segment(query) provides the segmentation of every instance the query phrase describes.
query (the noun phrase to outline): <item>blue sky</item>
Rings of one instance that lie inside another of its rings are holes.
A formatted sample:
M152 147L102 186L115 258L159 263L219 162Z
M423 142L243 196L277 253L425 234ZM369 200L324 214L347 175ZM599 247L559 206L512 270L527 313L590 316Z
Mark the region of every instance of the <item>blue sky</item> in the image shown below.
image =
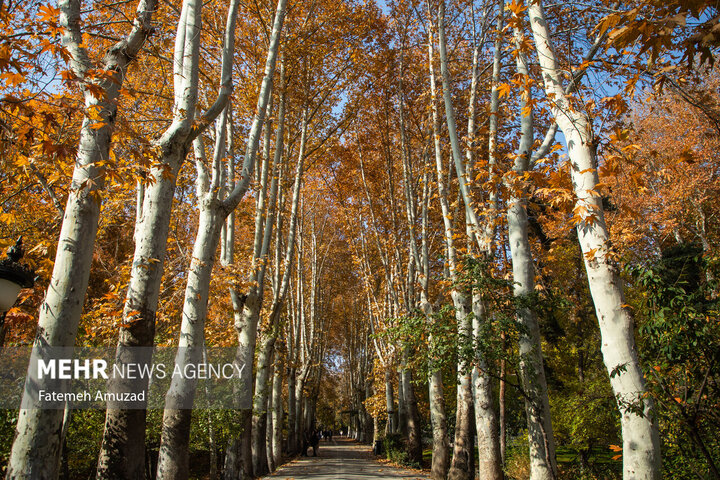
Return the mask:
M386 0L375 0L376 3L384 14L389 14L390 10L387 4Z

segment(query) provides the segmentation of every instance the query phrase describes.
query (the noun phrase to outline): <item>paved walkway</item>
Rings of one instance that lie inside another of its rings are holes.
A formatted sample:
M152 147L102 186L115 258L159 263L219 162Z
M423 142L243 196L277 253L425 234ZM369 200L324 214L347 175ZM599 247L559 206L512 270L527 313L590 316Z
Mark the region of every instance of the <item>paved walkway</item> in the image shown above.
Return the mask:
M264 479L307 480L342 480L393 479L428 480L427 476L408 470L380 463L372 453L369 446L359 444L343 438L337 438L330 442L321 440L317 457L300 457L290 462ZM312 456L312 448L308 449Z

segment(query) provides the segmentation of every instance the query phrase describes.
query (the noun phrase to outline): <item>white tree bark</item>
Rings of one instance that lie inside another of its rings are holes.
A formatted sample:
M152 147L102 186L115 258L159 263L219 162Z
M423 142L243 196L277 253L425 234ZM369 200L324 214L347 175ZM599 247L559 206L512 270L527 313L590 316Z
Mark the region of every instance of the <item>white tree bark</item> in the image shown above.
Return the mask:
M256 203L254 248L251 265L251 284L255 287L252 293L258 294L258 316L262 306L264 295L264 277L267 254L267 248L263 251L265 231L270 231L271 224L269 220L272 216L270 212L265 210L268 199L268 184L267 180L270 169L270 149L272 130L272 120L269 114L265 118L262 165L259 174ZM268 398L268 379L272 375L270 363L273 350L265 331L263 333L257 358L257 369L255 381L255 394L253 399L251 451L254 476L260 476L268 472L268 466L265 445ZM272 95L268 107L268 114L272 111ZM276 199L270 198L271 203Z
M135 226L135 250L123 315L123 323L129 326L121 328L116 353L116 364L150 364L155 331L155 317L158 301L177 175L193 140L214 120L227 104L232 87L232 59L238 2L231 2L226 26L219 92L215 101L198 122L194 122L198 95L200 37L202 2L198 0L184 0L177 30L173 63L174 85L173 123L155 143L161 153L160 161L151 167L142 205L140 221ZM129 405L118 402L109 402L97 472L98 479L139 478L144 475L145 403ZM112 379L107 388L112 392L135 392L147 390L148 378L133 379Z
M252 420L252 441L251 445L252 451L253 473L256 476L264 475L270 471L267 454L267 426L268 401L271 397L269 391L272 387L271 383L272 377L272 362L275 340L275 334L271 331L262 337L257 357L257 368L255 382L255 393L253 397Z
M265 445L266 429L264 422L267 417L265 407L268 403L270 374L272 354L279 329L280 306L276 305L279 291L276 291L267 331L265 331L257 361L257 371L255 385L255 394L253 399L252 440L253 470L255 475L262 475L268 471L268 453ZM270 204L264 220L260 212L264 209L265 195L259 195L257 206L255 250L252 264L255 272L253 283L257 286L258 296L263 297L266 269L268 261L268 252L271 239L278 193L278 178L274 173L270 193ZM280 82L281 94L275 143L275 152L272 172L277 173L283 156L283 137L285 112L284 97L284 67L281 66ZM265 166L261 182L263 191L267 182L267 166ZM275 274L279 274L279 252L276 251ZM281 248L282 242L276 240L276 250ZM288 287L284 282L283 296ZM287 262L286 269L291 266ZM280 231L278 224L278 236Z
M471 308L473 298L471 292L455 287L451 294L455 306L461 355L458 364L458 382L455 438L452 461L448 477L452 479L466 479L472 477L474 447L473 443L471 409L475 397L478 408L476 415L480 422L477 427L480 440L488 442L489 449L481 452L490 456L484 464L489 475L497 475L500 468L500 459L497 435L493 429L497 421L493 403L486 400L491 397L490 382L487 371L475 370L470 366L470 359L464 358L472 348L473 340L473 322L478 326L482 318L475 318L474 313L484 313L483 305L478 305L474 312ZM464 206L468 239L473 239L482 253L487 254L491 240L488 236L487 229L481 230L469 190L469 179L462 159L451 94L451 82L449 73L445 29L445 4L440 0L437 19L444 103L453 159L458 180L460 195ZM470 99L471 104L468 137L471 142L474 135L474 90ZM455 284L458 279L458 265L450 265L450 276ZM475 351L476 363L484 364L481 352ZM470 145L467 152L468 164L472 163L473 153ZM452 235L446 228L446 238ZM477 72L476 64L473 69L473 75ZM473 382L473 371L476 382Z
M473 318L474 366L472 372L473 400L478 451L478 471L480 477L489 480L499 480L503 479L502 460L499 438L499 422L490 373L490 367L480 346L483 327L488 320L488 316L482 296L484 292L475 289L472 300ZM494 47L491 89L488 143L488 166L489 172L486 212L481 231L483 236L479 239L481 259L489 260L493 254L493 246L496 230L498 202L499 177L497 173L497 143L500 108L499 89L503 42L504 0L499 0L498 5ZM475 137L474 113L475 93L474 89L477 82L477 55L480 45L476 44L474 48L471 105L469 109L468 130L469 140ZM468 145L467 153L469 170L474 163L474 154L472 145ZM473 41L476 42L474 13L473 8Z
M209 291L209 285L217 240L213 245L212 240L219 237L224 219L217 215L216 209L206 203L201 210L199 229L189 271L183 310L179 346L174 365L182 369L187 365L202 362L202 350L204 343L204 323ZM157 479L183 479L189 476L188 452L190 428L191 411L197 386L197 379L180 376L174 376L167 394L163 419L163 429L158 460ZM204 203L212 200L205 198Z
M446 258L454 271L455 257L452 236L452 227L443 170L442 150L440 143L440 122L437 104L435 71L434 64L434 41L432 16L429 14L428 25L428 48L429 72L433 126L432 132L437 176L438 194L443 218ZM444 480L449 469L450 455L442 380L442 372L430 362L429 389L431 421L433 428L433 447L431 473L433 480Z
M479 243L482 237L480 230L480 224L475 211L469 189L469 182L462 156L459 137L457 130L455 111L452 102L452 95L451 80L448 66L447 45L445 30L445 1L440 0L438 10L438 34L443 95L448 131L452 154L458 179L459 189L463 201L467 222Z
M272 413L272 438L270 454L272 458L272 463L276 469L282 462L282 441L283 419L282 378L282 371L279 367L280 363L276 361L276 366L273 378L273 385L272 402L273 406ZM276 349L276 359L278 354Z
M223 201L225 177L221 161L225 156L226 114L220 115L218 122L211 180L209 184L201 179L207 176L202 158L203 148L197 148L198 185L200 204L200 222L186 288L179 347L175 362L181 368L186 364L199 361L198 353L204 333L210 278L222 229L228 215L236 208L246 191L254 168L261 128L269 101L285 11L286 0L279 0L268 50L264 75L258 98L256 114L249 135L241 180ZM188 477L187 462L191 409L197 384L195 379L174 375L167 395L157 473L157 479L182 479ZM247 371L252 381L252 356L249 361L241 362L241 381L247 381ZM232 52L233 38L232 33L224 46ZM231 8L233 25L238 2L234 1ZM248 475L251 465L246 462L243 466ZM227 32L234 32L229 17Z
M513 169L515 182L507 182L509 194L507 214L509 242L512 260L514 287L514 296L525 306L518 309L517 320L520 325L519 352L520 361L519 372L525 395L525 405L528 429L531 480L549 480L557 477L557 466L555 456L555 446L541 346L540 332L537 318L535 313L528 304L534 289L534 272L532 254L528 237L527 192L520 180L529 167L532 151L534 135L532 109L526 110L532 98L532 90L528 87L521 94L520 104L521 110L521 135L518 154L515 159ZM525 79L530 79L524 47L525 43L523 22L519 21L514 26L515 55L517 72Z
M249 409L241 415L250 417L250 431L244 432L251 444L250 455L254 466L264 470L263 453L265 432L261 417L264 412L264 405L267 401L267 387L270 355L275 341L274 331L266 340L257 363L256 391L253 395L252 380L252 369L243 374L239 400L242 409ZM307 108L303 115L302 132L294 185L288 237L286 247L285 264L286 268L280 292L275 297L271 311L271 330L276 328L282 306L288 287L295 239L300 191L302 180L307 132ZM252 365L254 360L259 316L263 294L261 288L264 283L265 266L261 266L254 280L254 285L248 293L243 310L241 323L239 331L237 356L247 365ZM271 223L269 218L264 231L260 227L261 223L256 222L256 244L264 238L268 238L268 242L263 242L260 251L256 250L257 256L253 263L261 261L261 257L267 253ZM282 143L278 143L276 153L276 161L282 156ZM283 123L279 121L278 128L278 140L282 142L282 131ZM253 472L253 474L261 474L265 472ZM284 108L282 101L279 108ZM276 270L281 265L275 265Z
M624 308L625 302L620 278L613 258L601 199L595 190L599 182L591 122L584 111L573 108L563 86L541 0L529 4L529 16L547 95L553 99L550 103L553 116L564 135L571 164L571 177L576 197L575 213L581 218L577 226L578 237L601 332L603 357L620 410L623 441L623 475L626 480L658 480L661 474L660 442L651 399L645 394L646 387L635 344L633 321L628 311Z
M408 298L408 312L417 307L423 312L423 306L428 304L428 278L423 269L427 261L427 251L422 252L426 255L421 258L421 253L417 241L417 234L415 226L417 222L417 205L418 201L415 196L416 191L411 158L410 148L406 133L404 87L403 81L404 71L404 54L401 53L399 84L399 110L402 166L408 230L411 268L408 268L407 284ZM417 408L417 403L412 382L412 374L408 367L409 352L406 346L402 351L401 377L407 414L407 451L410 461L422 464L422 444L419 414ZM420 292L419 298L415 293L415 282L419 280ZM426 230L422 230L426 237L421 237L421 244L427 244ZM420 203L425 204L425 198L421 198ZM427 194L427 189L422 190Z
M132 28L128 35L109 49L98 67L111 74L106 79L91 78L86 74L93 66L83 44L81 28L81 0L61 0L58 4L60 11L59 23L63 28L62 42L70 54L70 68L77 77L88 84L93 84L105 92L101 100L83 87L85 110L95 112L101 120L94 120L86 116L83 120L70 190L64 214L53 271L45 299L40 309L38 328L17 425L17 432L8 463L6 479L52 479L57 478L62 445L60 435L63 418L63 409L36 408L37 391L53 389L46 379L39 379L33 365L36 359L46 357L52 347L70 347L74 345L88 283L100 212L101 194L104 187L105 171L102 162L109 159L110 144L117 113L117 102L129 65L138 53L151 31L151 19L157 5L156 0L139 0Z

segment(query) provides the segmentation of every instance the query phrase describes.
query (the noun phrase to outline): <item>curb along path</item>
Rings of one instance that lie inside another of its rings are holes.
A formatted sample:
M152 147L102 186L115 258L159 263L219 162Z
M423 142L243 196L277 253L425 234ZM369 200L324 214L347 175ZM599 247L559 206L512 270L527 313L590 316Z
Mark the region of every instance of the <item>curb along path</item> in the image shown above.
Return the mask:
M274 473L262 478L267 479L317 480L347 480L390 479L427 480L427 476L408 470L384 464L378 462L372 454L369 446L361 445L349 440L341 438L328 442L321 442L318 451L318 457L300 457L284 465ZM308 450L312 456L312 447Z

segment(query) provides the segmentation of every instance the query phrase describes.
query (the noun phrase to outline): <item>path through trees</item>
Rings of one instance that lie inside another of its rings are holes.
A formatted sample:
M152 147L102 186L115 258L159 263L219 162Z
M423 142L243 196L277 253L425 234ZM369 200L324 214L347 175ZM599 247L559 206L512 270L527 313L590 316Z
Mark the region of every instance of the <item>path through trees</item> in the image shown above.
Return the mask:
M285 465L273 474L262 478L267 479L283 479L292 478L296 480L333 480L337 479L352 480L400 479L425 480L429 477L419 473L389 465L385 463L380 463L371 452L368 446L359 445L348 439L337 437L329 442L321 442L318 457L301 457Z
M720 76L714 63L720 48L718 2L487 0L174 0L0 1L0 247L9 247L21 236L38 279L0 319L0 465L7 479L94 478L108 480L252 479L269 474L297 455L316 429L347 430L349 438L321 448L323 457L293 462L288 468L294 478L415 478L367 459L361 445L380 445L395 463L426 469L433 480L554 480L600 478L615 480L720 478L720 303L717 284L720 277ZM83 367L51 379L49 361L106 361L112 378L82 378ZM40 395L84 389L101 392L99 401L70 396L48 405ZM205 372L218 357L232 376L205 380L184 372ZM0 263L0 287L12 285L12 255Z

